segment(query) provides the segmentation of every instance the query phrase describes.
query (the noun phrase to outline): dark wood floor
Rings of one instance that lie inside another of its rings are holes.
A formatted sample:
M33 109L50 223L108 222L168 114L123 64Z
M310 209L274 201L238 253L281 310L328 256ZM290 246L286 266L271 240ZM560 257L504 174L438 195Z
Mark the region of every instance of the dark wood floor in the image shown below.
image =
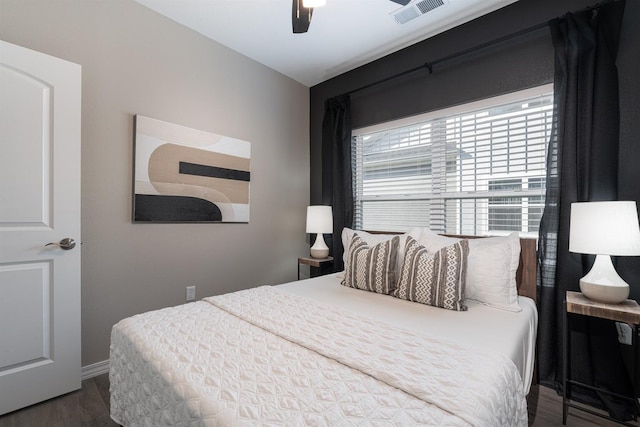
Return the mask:
M0 417L0 427L108 427L119 426L109 417L109 383L108 374L105 374L82 381L82 389Z
M0 427L107 427L118 426L109 418L109 386L108 375L105 374L83 381L81 390L0 417ZM545 387L533 386L528 397L529 413L529 426L537 427L562 426L562 400L554 391ZM599 418L570 408L567 427L618 426L618 424L607 422Z
M532 386L529 394L527 398L529 417L529 426L539 427L556 426L563 426L562 421L562 398L553 390L547 387L541 386ZM608 421L602 418L594 416L585 412L570 408L566 426L575 427L586 427L601 426L605 427L614 426L620 426L620 424ZM638 425L636 422L632 424Z

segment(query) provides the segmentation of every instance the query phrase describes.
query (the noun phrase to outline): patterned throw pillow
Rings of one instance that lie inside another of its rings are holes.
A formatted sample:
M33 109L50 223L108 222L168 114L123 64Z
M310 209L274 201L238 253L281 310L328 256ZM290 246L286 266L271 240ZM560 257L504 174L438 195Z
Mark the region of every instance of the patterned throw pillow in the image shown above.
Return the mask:
M343 285L354 288L384 294L390 294L395 289L396 281L396 261L399 245L400 238L397 236L370 247L358 234L354 234L349 247L345 265L345 276L342 282Z
M392 295L400 298L415 302L457 311L464 311L468 308L461 303L464 298L468 253L469 249L468 240L462 240L451 245L445 247L433 254L428 254L427 249L411 237L408 237L405 248L405 256L397 288Z
M472 300L497 308L509 311L518 312L522 310L518 302L518 290L516 282L516 274L520 260L520 236L515 232L507 236L498 236L469 239L469 250L465 288L465 299ZM426 247L429 252L432 253L461 239L441 236L423 227L417 238L418 242Z

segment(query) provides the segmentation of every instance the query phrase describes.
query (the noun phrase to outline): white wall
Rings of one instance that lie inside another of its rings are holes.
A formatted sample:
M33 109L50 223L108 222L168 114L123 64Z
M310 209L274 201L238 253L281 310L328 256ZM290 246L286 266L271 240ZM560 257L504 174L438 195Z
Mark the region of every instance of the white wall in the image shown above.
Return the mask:
M198 298L268 283L279 283L296 279L296 258L308 251L304 226L306 204L309 200L309 89L130 0L0 0L0 39L81 64L83 73L82 120L82 366L108 359L110 329L115 322L132 314L185 302L185 286L196 285ZM251 177L251 219L249 224L133 224L131 220L133 153L133 115L138 114L252 142Z

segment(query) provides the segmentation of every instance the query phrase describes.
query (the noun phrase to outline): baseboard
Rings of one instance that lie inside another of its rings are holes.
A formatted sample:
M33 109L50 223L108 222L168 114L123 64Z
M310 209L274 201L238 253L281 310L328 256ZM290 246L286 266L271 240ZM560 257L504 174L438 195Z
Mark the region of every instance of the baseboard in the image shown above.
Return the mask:
M81 370L81 380L84 380L101 375L109 372L109 359L82 367Z

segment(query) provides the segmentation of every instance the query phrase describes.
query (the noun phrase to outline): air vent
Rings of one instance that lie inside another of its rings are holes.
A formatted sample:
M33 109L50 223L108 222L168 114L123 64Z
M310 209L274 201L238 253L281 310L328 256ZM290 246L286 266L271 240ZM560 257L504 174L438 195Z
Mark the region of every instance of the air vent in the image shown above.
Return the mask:
M444 0L421 0L398 9L392 13L392 15L398 24L404 24L437 8L444 5Z

